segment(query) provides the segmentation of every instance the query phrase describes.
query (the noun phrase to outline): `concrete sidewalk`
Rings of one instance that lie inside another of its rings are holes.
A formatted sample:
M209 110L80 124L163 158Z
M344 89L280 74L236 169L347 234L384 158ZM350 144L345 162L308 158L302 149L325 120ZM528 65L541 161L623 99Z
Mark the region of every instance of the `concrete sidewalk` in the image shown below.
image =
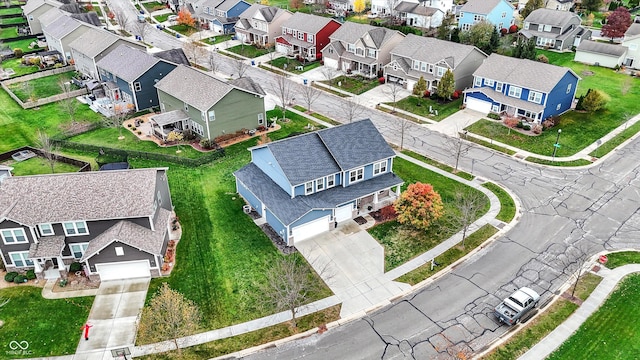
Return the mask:
M518 359L520 360L535 360L544 359L548 356L566 341L582 324L585 321L605 302L611 293L617 286L620 281L629 274L640 272L640 264L627 265L611 270L604 268L600 270L599 274L603 275L603 279L585 302L565 321L541 341Z

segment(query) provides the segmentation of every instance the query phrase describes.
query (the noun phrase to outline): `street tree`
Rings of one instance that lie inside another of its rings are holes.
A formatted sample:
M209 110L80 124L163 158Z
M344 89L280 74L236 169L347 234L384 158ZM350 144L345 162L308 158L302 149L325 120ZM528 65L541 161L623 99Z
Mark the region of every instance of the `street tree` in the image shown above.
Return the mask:
M439 194L433 189L432 185L418 182L409 185L407 188L394 203L394 209L398 215L397 219L400 224L407 224L419 230L426 230L429 226L443 215L444 211L442 200Z
M364 111L364 107L362 106L357 98L348 98L340 104L340 108L342 112L348 123L350 123L361 115Z
M404 144L405 138L411 131L413 129L418 125L411 120L404 118L398 117L391 121L390 126L394 131L400 135L400 151L404 150Z
M207 51L203 45L198 41L189 38L188 40L184 42L182 47L185 54L193 66L197 65L207 55Z
M139 36L144 41L146 34L150 31L152 26L149 22L145 21L137 21L132 23L132 29L135 34Z
M175 290L171 289L167 283L163 283L157 293L152 297L148 306L144 307L138 327L138 335L143 342L155 342L172 339L179 353L181 348L178 345L177 339L196 332L200 329L201 314L196 304Z
M282 112L282 120L286 120L286 111L287 107L293 100L293 90L292 81L288 80L284 75L277 75L271 82L271 89L277 98L280 103Z
M365 9L366 5L365 2L365 0L355 0L353 4L353 11L359 14L363 14L362 13Z
M392 113L396 112L397 101L401 100L399 99L402 93L403 87L401 86L396 82L392 81L393 82L388 82L384 88L383 87L383 91L391 101L392 103Z
M460 159L466 156L471 148L472 147L471 143L466 141L460 136L460 132L456 130L456 136L446 136L442 141L443 147L450 156L455 160L454 173L457 173Z
M298 92L305 104L308 114L313 112L311 108L313 103L317 100L322 93L322 91L310 85L298 85Z
M250 66L250 65L243 60L239 59L233 61L234 68L237 72L238 78L243 78Z
M582 0L581 3L581 7L585 9L590 12L595 12L599 10L602 6L604 1L600 0Z
M74 96L71 95L71 84L62 80L58 81L58 85L62 91L63 99L58 101L58 105L63 112L68 115L71 121L74 122L75 120L75 115L79 107L79 103Z
M210 52L209 57L209 70L213 73L215 74L217 72L219 68L219 64L214 57Z
M582 108L588 112L592 113L601 109L606 105L610 97L599 89L589 89L586 95L583 100L582 104Z
M624 7L618 7L614 12L610 14L607 18L606 24L602 25L601 34L612 39L619 38L624 36L627 30L632 24L632 20L631 15L628 9Z
M58 147L50 138L47 133L40 129L36 133L37 139L37 144L40 148L42 150L43 156L49 165L52 175L55 171L54 169L57 158L56 152L58 151Z
M528 0L526 4L522 10L521 10L520 14L524 20L525 19L530 15L534 10L539 9L545 7L545 0Z
M129 18L126 12L122 10L117 10L119 11L114 11L114 17L116 21L120 27L121 30L125 30L129 22Z
M321 72L322 74L329 83L330 86L334 85L333 84L333 80L336 76L338 71L334 68L326 65L321 68Z
M437 94L441 99L451 100L452 97L455 91L455 78L453 73L451 69L447 69L440 80L437 85Z
M427 89L427 83L423 76L420 76L419 80L415 83L412 92L412 94L420 98L424 96L425 92Z
M469 228L485 211L487 204L487 197L480 191L473 189L466 189L458 188L454 194L454 207L459 211L455 212L451 212L452 214L450 221L458 227L462 229L462 237L461 244L463 248L465 245L465 241Z
M596 247L592 244L585 243L581 243L576 245L570 245L560 253L556 257L555 263L562 269L562 273L566 275L573 283L571 293L571 297L574 298L576 289L582 276L589 270L588 267L591 257L596 251Z
M187 26L191 28L195 28L196 22L192 15L186 7L182 7L178 13L177 16L177 22L179 25L183 25Z

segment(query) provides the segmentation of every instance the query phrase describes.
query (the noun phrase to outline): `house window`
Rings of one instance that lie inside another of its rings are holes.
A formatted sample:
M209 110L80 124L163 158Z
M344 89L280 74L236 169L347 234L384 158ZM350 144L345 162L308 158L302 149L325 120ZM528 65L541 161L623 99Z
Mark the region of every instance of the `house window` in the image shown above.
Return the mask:
M307 42L312 43L314 42L314 35L310 34L307 34Z
M351 173L350 174L350 183L354 183L360 181L364 179L364 168L360 168L349 172Z
M423 72L427 71L427 63L423 62L420 63L421 67L420 65L420 70Z
M372 49L368 49L367 52L367 56L371 58L376 58L376 50Z
M356 48L356 50L355 54L359 56L364 56L364 49L362 48Z
M540 104L542 101L542 93L534 91L531 91L529 92L528 101L538 103L536 104Z
M501 92L502 92L503 85L504 84L500 82L496 82L496 91Z
M288 34L292 34L292 29L288 28L287 27L287 32Z
M428 73L433 74L434 70L434 65L432 65L430 64L428 69Z
M115 247L115 250L116 256L124 256L124 251L123 247Z
M286 35L287 31L287 30L284 26L282 29L282 34L285 35Z
M347 51L353 53L355 52L355 45L353 44L348 44L347 47Z
M413 67L416 71L417 70L420 68L420 61L418 61L414 60L413 63Z
M313 193L313 181L308 181L310 182L305 183L305 195L309 195L309 194Z
M373 175L377 175L381 174L386 173L387 169L387 161L383 161L381 162L375 163L373 167Z
M77 221L75 222L67 222L63 223L63 226L65 233L66 236L74 236L85 235L89 234L87 226L85 221Z
M29 252L28 251L25 251L21 252L13 252L9 253L9 255L15 267L20 267L32 266L34 265L33 261L28 258L29 256Z
M480 77L476 77L475 79L474 86L478 87L482 86L482 78Z
M499 106L497 104L493 104L492 107L492 112L497 113L499 112Z
M184 110L188 112L189 111L189 107L187 103L186 102L182 105L184 105Z
M495 80L487 79L485 77L484 83L488 86L493 87L495 82L493 81Z
M538 24L538 30L536 31L542 32L544 28L544 25L542 24Z
M141 91L141 83L139 82L134 82L134 90L137 92Z
M27 243L28 240L24 231L22 228L16 228L14 229L3 229L0 234L5 244L10 244Z
M71 252L75 259L81 259L85 252L88 247L89 243L79 243L75 244L71 244L69 245L70 249Z
M208 113L208 117L209 121L215 121L215 110L210 110Z
M38 225L39 231L41 236L48 236L53 235L55 234L53 229L52 225L48 223L43 223L45 224L40 224Z
M443 76L445 72L445 68L441 67L437 67L437 75L438 77L442 77Z
M195 132L199 134L200 136L204 136L204 129L202 125L196 122L192 121L191 122L191 126Z
M479 22L483 20L484 20L485 17L483 15L475 14L474 17L474 22Z
M295 38L296 38L298 33L297 30L293 30L292 32L292 36Z
M551 31L552 27L551 25L544 25L544 32L549 32Z
M302 32L298 32L298 35L297 36L299 40L304 40L304 33Z
M508 14L506 12L502 12L501 16L502 18L506 18L506 14Z
M566 92L566 94L569 94L570 93L572 88L572 84L570 84L572 83L568 84Z
M508 96L518 98L522 97L521 96L522 89L520 87L516 87L512 85L509 88Z
M335 175L330 175L326 177L326 180L327 188L330 188L335 186Z
M529 22L525 22L524 24L524 28L525 30L529 30L530 23Z
M324 190L324 178L319 179L315 180L316 191L319 191Z
M559 111L561 108L561 104L559 103L556 108L556 111Z
M258 123L259 125L263 125L264 123L264 115L263 113L259 113L258 116Z

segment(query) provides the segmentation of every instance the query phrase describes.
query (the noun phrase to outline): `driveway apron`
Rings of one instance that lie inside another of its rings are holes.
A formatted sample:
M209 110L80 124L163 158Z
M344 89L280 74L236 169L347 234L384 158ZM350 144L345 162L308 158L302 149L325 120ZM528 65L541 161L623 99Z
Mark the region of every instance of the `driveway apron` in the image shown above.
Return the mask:
M296 248L303 255L334 293L342 302L341 317L346 317L368 309L410 289L410 285L385 279L384 275L384 250L382 246L357 224L353 221L348 221L331 231L296 243Z
M88 341L81 336L74 360L79 359L113 359L111 350L127 348L132 348L135 342L136 328L136 320L144 305L149 284L150 278L141 278L137 279L106 281L102 282L96 296L87 322L91 325ZM79 335L82 330L78 329Z

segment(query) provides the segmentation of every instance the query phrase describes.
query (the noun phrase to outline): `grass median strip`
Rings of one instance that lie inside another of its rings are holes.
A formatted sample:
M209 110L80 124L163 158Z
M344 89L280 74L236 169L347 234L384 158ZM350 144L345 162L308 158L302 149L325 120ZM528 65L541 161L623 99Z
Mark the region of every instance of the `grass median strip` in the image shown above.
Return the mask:
M501 206L500 211L496 217L499 220L508 223L515 217L516 213L516 208L514 199L510 196L506 190L496 184L488 182L481 185L494 193L498 197Z
M552 166L567 167L583 166L592 164L592 162L588 160L584 159L580 159L568 161L550 160L533 157L529 157L525 158L525 162L526 161L539 164Z
M431 159L426 157L422 155L409 150L401 150L402 153L420 161L438 168L445 171L449 172L466 180L473 180L474 176L471 174L462 171L454 172L454 168Z

